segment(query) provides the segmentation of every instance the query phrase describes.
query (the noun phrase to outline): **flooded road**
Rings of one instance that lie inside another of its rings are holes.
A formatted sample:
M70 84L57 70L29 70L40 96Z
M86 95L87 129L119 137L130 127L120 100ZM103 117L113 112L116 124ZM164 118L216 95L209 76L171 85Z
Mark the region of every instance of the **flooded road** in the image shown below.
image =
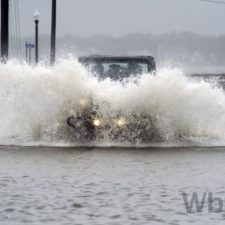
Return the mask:
M142 149L116 148L72 148L28 147L7 147L1 146L0 151L0 224L78 224L179 224L224 224L225 214L224 208L219 208L225 199L225 182L224 178L225 148L146 148ZM188 201L186 204L190 204L192 195L196 192L200 204L205 193L207 197L201 209L196 212L195 204L191 214L185 206L185 193ZM213 195L213 204L210 212L208 198L209 194Z

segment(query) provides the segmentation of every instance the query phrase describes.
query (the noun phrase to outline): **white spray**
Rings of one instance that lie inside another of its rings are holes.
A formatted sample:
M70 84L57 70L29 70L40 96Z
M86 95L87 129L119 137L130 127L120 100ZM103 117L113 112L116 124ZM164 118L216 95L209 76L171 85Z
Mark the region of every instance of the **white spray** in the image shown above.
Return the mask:
M115 114L119 111L128 116L134 112L141 113L155 118L158 129L164 143L176 143L184 141L203 140L207 142L212 142L225 143L225 95L223 90L203 81L193 81L186 77L180 70L174 69L162 69L158 71L156 75L145 74L135 79L131 79L124 83L112 81L108 79L100 81L94 76L86 71L74 58L67 60L62 60L54 67L39 66L34 68L24 64L10 62L6 65L0 65L0 144L16 144L21 145L45 143L45 145L56 145L60 143L76 145L78 143L67 143L69 137L64 137L67 127L66 120L68 116L76 112L80 99L91 95L96 105L99 105L99 111L103 114ZM102 139L101 144L108 145L107 140Z

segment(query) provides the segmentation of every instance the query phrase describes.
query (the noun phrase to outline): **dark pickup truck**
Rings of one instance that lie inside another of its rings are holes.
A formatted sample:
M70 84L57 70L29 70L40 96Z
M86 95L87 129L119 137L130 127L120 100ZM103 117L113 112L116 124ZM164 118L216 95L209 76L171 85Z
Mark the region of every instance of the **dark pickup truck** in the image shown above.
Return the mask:
M149 137L153 135L154 130L152 126L148 126L152 122L151 119L142 115L142 118L137 118L141 115L137 115L134 111L132 118L127 119L120 113L115 117L102 118L102 116L98 114L98 110L101 106L94 105L90 99L80 99L79 103L80 107L79 113L77 113L68 117L67 122L68 126L73 129L75 133L79 133L79 139L83 141L91 140L95 140L97 137L101 137L101 131L103 130L110 133L108 135L113 139L121 140L122 139L128 140L132 138L131 142L135 137L134 133L139 129L138 136L137 138L143 141L148 141ZM153 74L156 69L155 61L152 56L135 56L131 57L104 56L90 56L86 57L81 57L77 60L101 80L104 79L109 78L112 80L121 81L130 77L131 76L138 76L144 73L149 75Z

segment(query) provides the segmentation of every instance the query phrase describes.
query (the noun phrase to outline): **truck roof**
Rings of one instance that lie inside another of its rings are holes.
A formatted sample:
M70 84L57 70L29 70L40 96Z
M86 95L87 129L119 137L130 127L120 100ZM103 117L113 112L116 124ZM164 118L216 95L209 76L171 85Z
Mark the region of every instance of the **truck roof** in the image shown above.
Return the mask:
M146 63L148 66L148 72L151 72L156 70L156 66L155 62L154 57L150 56L118 56L100 55L91 55L89 56L83 56L78 58L78 60L80 63L88 65L88 64L95 63L119 63L125 63L129 62L140 63Z
M83 63L88 62L86 63L94 61L95 62L105 62L120 61L122 62L133 61L142 63L145 62L155 63L154 57L150 56L118 56L100 55L92 55L88 56L83 56L78 58L79 61Z

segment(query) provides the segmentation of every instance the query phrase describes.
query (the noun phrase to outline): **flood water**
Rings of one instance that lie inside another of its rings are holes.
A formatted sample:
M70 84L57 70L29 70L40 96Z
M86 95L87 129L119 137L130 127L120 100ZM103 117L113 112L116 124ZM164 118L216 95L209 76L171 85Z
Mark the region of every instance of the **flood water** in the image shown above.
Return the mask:
M7 147L1 146L0 151L0 224L69 224L152 224L224 224L225 211L215 212L218 207L217 200L213 204L213 210L209 211L207 201L203 205L201 213L196 211L194 206L192 214L186 210L182 193L186 193L190 202L192 193L197 192L200 202L204 193L212 193L214 198L225 200L225 182L224 178L225 148L146 148L142 149L134 148L61 148L39 147Z
M76 59L62 60L54 68L41 65L34 68L27 65L11 61L4 65L0 65L0 181L0 225L18 225L22 224L49 225L86 225L91 224L106 225L175 224L224 224L225 216L225 182L224 178L225 150L225 96L220 79L206 80L188 77L180 69L161 68L155 74L142 74L122 82L107 79L100 80L80 65ZM67 125L68 116L76 116L88 110L94 112L103 125L98 129L99 134L90 145L84 137L83 129L73 129ZM128 124L135 124L120 130L114 120L121 117ZM92 145L97 147L77 147L81 145L88 146ZM146 143L142 145L142 136Z

